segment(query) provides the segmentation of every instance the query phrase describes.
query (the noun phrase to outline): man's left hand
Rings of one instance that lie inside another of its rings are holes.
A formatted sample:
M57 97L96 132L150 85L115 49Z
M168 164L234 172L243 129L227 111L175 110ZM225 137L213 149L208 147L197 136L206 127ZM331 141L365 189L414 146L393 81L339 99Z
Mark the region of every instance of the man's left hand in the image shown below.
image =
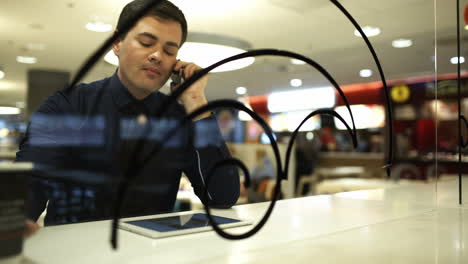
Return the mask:
M208 103L205 94L205 89L208 82L208 75L205 75L185 90L182 94L179 99L184 106L187 113L190 113ZM182 67L183 69L183 78L187 79L194 75L198 71L203 69L197 65L193 63L185 62L181 61L177 61L173 69L174 72L179 72ZM201 119L209 116L211 114L208 112L200 115L193 119L196 120ZM178 87L171 84L171 92Z

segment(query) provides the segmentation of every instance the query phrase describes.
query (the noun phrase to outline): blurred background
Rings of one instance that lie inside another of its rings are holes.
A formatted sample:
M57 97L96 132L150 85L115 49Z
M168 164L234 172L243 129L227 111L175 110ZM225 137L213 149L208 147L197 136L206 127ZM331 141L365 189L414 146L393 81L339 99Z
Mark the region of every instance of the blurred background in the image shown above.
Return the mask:
M394 163L390 180L383 169L389 148L388 118L382 81L374 61L361 36L347 19L330 1L322 0L235 0L203 0L191 1L173 0L186 15L189 28L188 42L181 49L179 58L205 67L226 57L248 50L266 48L287 50L307 56L322 65L340 85L350 102L358 130L358 147L354 148L343 124L329 116L316 116L305 123L298 135L290 162L287 181L282 185L282 198L288 198L366 189L385 188L403 184L433 184L442 175L449 177L457 173L457 121L458 117L457 86L457 62L461 63L462 112L468 116L468 73L466 68L468 31L467 0L460 1L461 57L457 57L455 1L401 0L365 0L339 1L356 19L373 45L382 65L388 85L393 112ZM128 0L1 0L0 8L0 162L12 162L31 113L50 95L67 84L84 62L113 32L119 13ZM263 56L232 63L212 74L206 91L209 100L225 99L239 100L265 119L273 130L280 148L283 166L287 144L294 130L311 111L320 108L334 109L349 120L343 101L325 77L304 62L282 57ZM232 109L219 109L216 113L220 127L233 155L243 161L251 171L255 185L241 191L240 203L265 201L271 199L276 173L276 164L269 141L261 127L247 116ZM82 82L89 82L110 76L116 71L115 58L111 54L101 59ZM200 206L190 189L190 184L183 179L180 190L180 208L193 209ZM464 162L468 161L465 149ZM464 127L461 133L468 135Z

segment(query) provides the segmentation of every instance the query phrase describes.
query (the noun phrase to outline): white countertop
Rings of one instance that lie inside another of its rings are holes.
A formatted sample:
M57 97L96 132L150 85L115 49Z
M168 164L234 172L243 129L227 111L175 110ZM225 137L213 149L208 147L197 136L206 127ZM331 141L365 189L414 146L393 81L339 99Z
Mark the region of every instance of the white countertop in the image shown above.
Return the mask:
M456 180L440 181L437 186L433 183L410 186L300 198L279 201L269 220L260 232L248 239L237 241L224 240L213 231L161 239L152 239L131 233L123 230L119 230L119 250L113 251L110 245L110 221L102 221L43 228L25 243L24 255L36 263L172 263L315 263L468 263L468 177L466 183L465 193L467 205L457 206L457 194L458 186ZM260 203L237 206L229 210L215 210L219 214L258 221L265 211L269 203ZM229 232L244 231L254 226L228 229Z

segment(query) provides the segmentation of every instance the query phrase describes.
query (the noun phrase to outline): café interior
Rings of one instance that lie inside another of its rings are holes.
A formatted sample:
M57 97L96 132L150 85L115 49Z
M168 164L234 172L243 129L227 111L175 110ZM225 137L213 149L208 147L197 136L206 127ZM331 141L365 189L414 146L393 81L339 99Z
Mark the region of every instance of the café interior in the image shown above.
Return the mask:
M247 225L223 229L230 237L210 228L206 231L160 238L150 237L121 228L117 230L119 245L116 249L111 242L113 220L80 221L48 226L45 222L47 206L35 223L40 229L22 241L19 263L152 263L159 262L194 263L312 263L468 263L468 149L465 142L468 138L468 61L468 0L325 1L228 0L170 0L184 12L188 25L187 41L179 48L177 58L207 68L226 58L256 50L268 51L226 63L210 71L205 92L208 102L225 102L211 112L231 156L244 165L230 164L239 174L239 197L235 205L228 209L210 208L212 214L246 220ZM2 182L9 182L9 168L15 164L22 140L28 134L37 110L49 96L71 84L90 57L113 35L120 12L130 0L26 0L22 1L2 0L0 6L0 163ZM173 210L167 214L173 216L196 212L205 213L208 207L195 192L189 176L182 174ZM78 81L87 84L114 75L120 62L108 44L107 49ZM67 182L73 173L62 173L62 178L44 173L41 179ZM87 173L73 180L93 177L93 168L82 167ZM158 92L171 95L170 79ZM360 31L337 5L342 6L359 25ZM235 108L233 104L244 106L248 111ZM153 201L141 201L150 207ZM6 188L2 192L17 192ZM32 163L32 170L40 165Z

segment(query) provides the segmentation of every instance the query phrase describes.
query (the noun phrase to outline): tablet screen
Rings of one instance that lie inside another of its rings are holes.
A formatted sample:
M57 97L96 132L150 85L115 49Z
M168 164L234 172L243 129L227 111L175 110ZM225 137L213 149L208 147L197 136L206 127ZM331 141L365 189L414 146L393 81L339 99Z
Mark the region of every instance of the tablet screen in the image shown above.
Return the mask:
M160 232L165 232L181 230L202 227L208 226L210 225L207 215L200 213L196 213L198 214L193 214L177 216L165 217L148 219L132 221L124 222L126 223L149 229ZM240 222L240 220L228 218L217 216L213 216L214 221L218 224L224 224L235 223Z

